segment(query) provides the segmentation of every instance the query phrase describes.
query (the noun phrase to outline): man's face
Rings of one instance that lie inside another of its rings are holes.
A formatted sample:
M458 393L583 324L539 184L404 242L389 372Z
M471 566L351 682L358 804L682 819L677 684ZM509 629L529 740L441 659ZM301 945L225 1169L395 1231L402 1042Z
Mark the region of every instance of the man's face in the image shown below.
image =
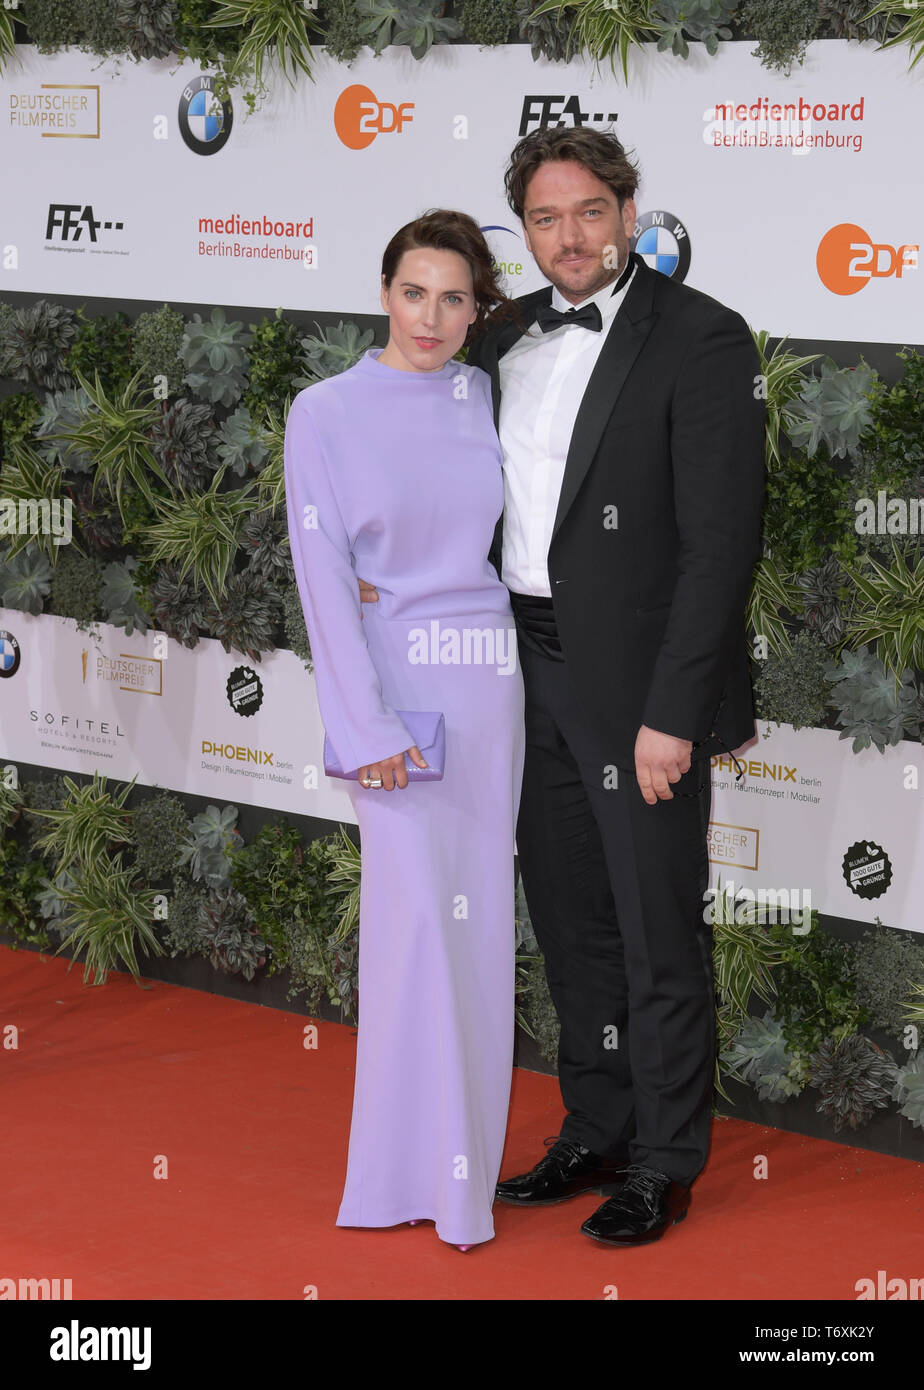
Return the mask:
M636 226L636 208L633 198L625 199L621 213L614 193L583 165L573 160L548 161L540 165L527 185L523 215L524 237L541 271L568 301L574 304L582 301L617 278L625 265L629 252L629 240Z

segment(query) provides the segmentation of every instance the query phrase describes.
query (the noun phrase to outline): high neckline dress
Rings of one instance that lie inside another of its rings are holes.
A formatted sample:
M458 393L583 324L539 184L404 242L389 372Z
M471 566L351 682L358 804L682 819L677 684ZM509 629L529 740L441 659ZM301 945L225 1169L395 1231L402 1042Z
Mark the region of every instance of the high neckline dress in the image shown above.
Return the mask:
M378 361L381 349L370 348L352 368L300 391L287 416L284 458L287 516L294 568L311 646L321 720L344 770L353 770L406 749L414 742L395 710L443 711L446 735L445 778L386 791L347 781L361 836L357 1057L346 1178L337 1225L383 1227L429 1217L444 1242L472 1245L494 1237L492 1206L504 1147L513 1059L515 938L513 854L524 759L524 693L509 595L487 556L504 501L501 451L494 426L489 375L452 359L434 372L407 372ZM378 603L360 603L357 575L377 586Z

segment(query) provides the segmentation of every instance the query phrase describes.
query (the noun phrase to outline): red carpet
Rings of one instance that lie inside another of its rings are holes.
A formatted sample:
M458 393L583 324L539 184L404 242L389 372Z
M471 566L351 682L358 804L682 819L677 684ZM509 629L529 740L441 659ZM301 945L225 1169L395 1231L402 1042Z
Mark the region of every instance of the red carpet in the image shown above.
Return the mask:
M156 982L142 991L128 975L112 974L103 988L83 985L81 965L0 946L0 1030L18 1027L18 1050L11 1050L1 1030L3 1206L2 1278L70 1278L77 1299L305 1299L308 1285L324 1300L598 1300L615 1295L621 1300L855 1299L857 1280L923 1276L924 1165L729 1120L715 1121L710 1162L696 1185L688 1218L653 1246L614 1251L579 1233L580 1222L604 1199L592 1194L532 1213L494 1205L496 1238L463 1254L439 1241L432 1223L377 1231L335 1227L345 1170L355 1051L355 1029L320 1021L318 1050L302 1047L305 1017ZM526 1170L545 1152L542 1138L558 1132L563 1113L556 1078L516 1070L502 1177ZM763 1153L769 1164L767 1180L754 1180L754 1158ZM166 1159L167 1178L154 1177Z

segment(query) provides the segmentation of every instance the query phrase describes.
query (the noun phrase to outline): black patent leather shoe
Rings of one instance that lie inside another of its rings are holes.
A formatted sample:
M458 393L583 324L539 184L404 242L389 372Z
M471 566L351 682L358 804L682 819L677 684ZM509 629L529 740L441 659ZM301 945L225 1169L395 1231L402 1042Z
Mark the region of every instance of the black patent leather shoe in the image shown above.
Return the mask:
M667 1175L642 1165L629 1165L626 1177L619 1190L597 1209L581 1226L581 1231L595 1240L612 1245L627 1246L650 1243L660 1238L670 1226L684 1219L690 1202L690 1188L677 1183Z
M552 1147L530 1172L499 1182L496 1188L496 1200L519 1206L538 1206L554 1204L585 1192L602 1192L615 1191L625 1178L628 1162L598 1155L576 1142L555 1135L543 1141Z

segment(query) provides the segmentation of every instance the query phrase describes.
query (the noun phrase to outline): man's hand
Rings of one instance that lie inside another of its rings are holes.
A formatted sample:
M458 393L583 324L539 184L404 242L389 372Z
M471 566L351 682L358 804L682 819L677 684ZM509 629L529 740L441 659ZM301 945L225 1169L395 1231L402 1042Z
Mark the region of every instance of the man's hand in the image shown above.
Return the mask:
M378 593L376 588L361 579L357 577L360 591L361 602L374 602L378 600Z
M691 765L692 742L653 730L643 724L638 733L634 750L637 781L645 801L649 804L655 804L658 799L674 799L668 784L679 780Z

